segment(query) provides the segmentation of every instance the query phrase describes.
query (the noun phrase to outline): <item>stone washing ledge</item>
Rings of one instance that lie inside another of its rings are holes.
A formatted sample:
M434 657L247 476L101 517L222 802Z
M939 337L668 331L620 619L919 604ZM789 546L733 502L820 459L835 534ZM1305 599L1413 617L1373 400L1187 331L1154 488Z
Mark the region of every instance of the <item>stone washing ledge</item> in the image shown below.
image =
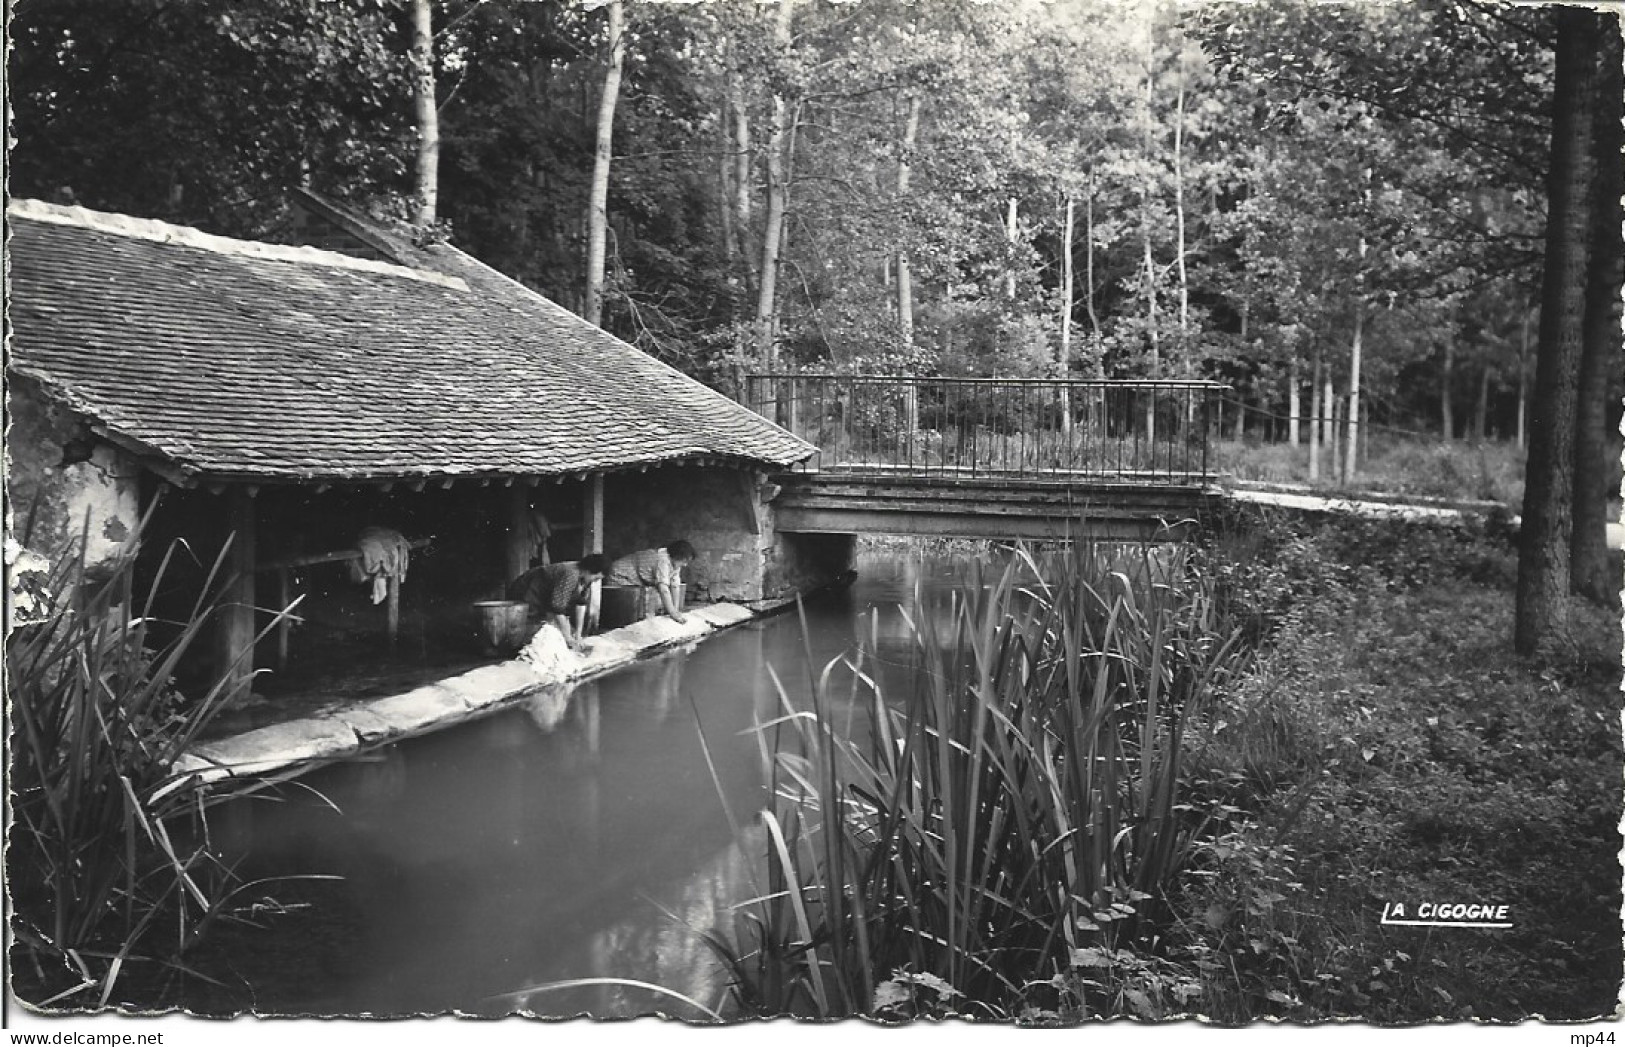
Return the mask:
M486 714L538 688L583 680L623 667L652 652L698 640L715 632L770 613L772 609L755 612L734 604L720 603L687 609L683 624L661 615L589 638L585 651L557 671L544 672L520 658L484 666L394 695L362 700L301 719L266 726L194 746L177 760L172 772L178 776L195 775L202 783L289 777L316 763L353 757L370 748L445 727Z

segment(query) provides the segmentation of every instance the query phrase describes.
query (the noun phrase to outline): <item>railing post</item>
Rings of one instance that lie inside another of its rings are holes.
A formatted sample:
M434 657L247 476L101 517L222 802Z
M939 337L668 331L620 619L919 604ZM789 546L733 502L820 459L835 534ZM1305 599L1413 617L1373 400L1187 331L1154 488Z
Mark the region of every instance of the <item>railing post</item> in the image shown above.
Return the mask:
M1203 421L1201 451L1202 480L1205 485L1209 481L1208 446L1211 435L1211 424L1210 415L1212 407L1214 390L1209 388L1204 390L1203 405Z
M786 387L785 402L785 428L794 433L798 432L799 399L802 393L801 378L794 374L785 379Z

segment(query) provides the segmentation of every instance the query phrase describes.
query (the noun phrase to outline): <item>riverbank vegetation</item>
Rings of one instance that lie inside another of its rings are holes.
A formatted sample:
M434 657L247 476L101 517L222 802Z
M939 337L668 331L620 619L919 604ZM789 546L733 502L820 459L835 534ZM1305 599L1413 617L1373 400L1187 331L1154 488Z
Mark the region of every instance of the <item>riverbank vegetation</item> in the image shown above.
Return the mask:
M967 582L949 612L914 611L923 684L913 695L878 695L860 650L845 694L826 670L812 708L789 708L761 728L773 800L766 812L768 881L710 941L732 972L735 1003L745 1014L868 1015L886 1019L952 1015L1046 1023L1115 1015L1153 1019L1198 1013L1223 1022L1350 1017L1393 1023L1441 1017L1590 1017L1610 1011L1619 982L1617 788L1622 766L1617 724L1618 625L1605 610L1578 605L1567 642L1528 659L1507 650L1514 558L1504 528L1354 520L1311 525L1244 512L1201 548L1110 556L1091 550L1020 556ZM1515 925L1509 930L1391 927L1380 923L1386 902L1505 903Z
M1499 502L1515 513L1522 502L1526 456L1522 448L1509 441L1440 441L1433 438L1377 435L1366 441L1358 474L1351 481L1327 469L1311 477L1307 445L1256 439L1219 441L1212 452L1219 471L1242 481L1282 484L1303 484L1324 489L1380 492L1389 497ZM1617 471L1612 489L1618 488Z
M231 919L243 886L210 846L204 789L191 777L174 774L173 765L225 702L224 681L187 700L171 683L176 668L205 632L213 605L201 600L183 622L155 621L142 595L160 587L167 558L147 585L138 584L133 559L125 558L91 571L79 553L19 581L30 600L5 640L6 694L11 720L9 769L11 822L5 861L11 908L13 990L35 1005L63 1010L99 1009L130 998L154 1002L144 992L185 970L186 955L218 921ZM208 592L222 570L224 551L209 572ZM145 987L130 994L131 981Z
M974 573L945 610L916 609L920 688L910 695L881 696L857 655L850 694L835 695L826 672L810 709L791 708L760 727L773 804L763 815L771 842L761 900L743 907L732 931L711 939L731 969L737 1002L749 1012L827 1017L879 1011L911 1016L948 1010L980 1017L1005 1016L1014 1008L1094 1007L1079 985L1034 986L1035 971L1068 963L1073 951L1125 942L1144 921L1212 815L1183 805L1178 786L1185 732L1202 699L1241 668L1237 636L1227 634L1212 588L1188 576L1185 556L1146 549L1136 554L1067 551Z

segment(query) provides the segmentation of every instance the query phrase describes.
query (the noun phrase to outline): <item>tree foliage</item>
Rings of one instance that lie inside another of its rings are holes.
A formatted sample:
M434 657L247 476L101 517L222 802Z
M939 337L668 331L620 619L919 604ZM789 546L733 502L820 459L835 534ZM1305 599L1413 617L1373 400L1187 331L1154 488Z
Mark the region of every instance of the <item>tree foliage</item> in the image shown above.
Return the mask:
M1218 377L1264 414L1285 412L1293 382L1303 395L1318 359L1340 397L1347 390L1354 319L1362 319L1362 396L1371 420L1394 427L1511 430L1525 376L1517 349L1538 287L1554 33L1547 9L1456 0L1330 6L1285 0L1189 7L1147 0L796 4L780 38L776 5L718 0L700 5L630 2L605 210L604 325L648 351L718 384L772 357L789 366L966 374ZM408 0L136 0L110 8L80 0L21 0L14 13L15 193L189 222L227 233L275 235L283 193L298 183L408 214L414 141ZM553 0L434 0L442 223L457 244L575 310L587 297L589 193L609 37L606 7ZM785 205L773 273L761 269L774 143ZM1066 359L1061 355L1063 253L1075 274ZM765 301L774 340L763 346L757 309Z

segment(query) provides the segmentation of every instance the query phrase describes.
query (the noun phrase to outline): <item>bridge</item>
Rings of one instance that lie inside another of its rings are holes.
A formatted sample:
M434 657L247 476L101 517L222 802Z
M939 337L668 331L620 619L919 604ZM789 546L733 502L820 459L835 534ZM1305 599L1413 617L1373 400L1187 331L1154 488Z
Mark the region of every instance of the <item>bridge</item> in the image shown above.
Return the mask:
M873 377L817 374L754 374L747 378L743 401L820 449L802 468L772 478L781 489L774 502L776 529L788 533L876 533L1001 538L1088 537L1113 541L1176 536L1190 529L1216 498L1209 441L1211 407L1224 385L1203 381L1097 381L1083 380Z

